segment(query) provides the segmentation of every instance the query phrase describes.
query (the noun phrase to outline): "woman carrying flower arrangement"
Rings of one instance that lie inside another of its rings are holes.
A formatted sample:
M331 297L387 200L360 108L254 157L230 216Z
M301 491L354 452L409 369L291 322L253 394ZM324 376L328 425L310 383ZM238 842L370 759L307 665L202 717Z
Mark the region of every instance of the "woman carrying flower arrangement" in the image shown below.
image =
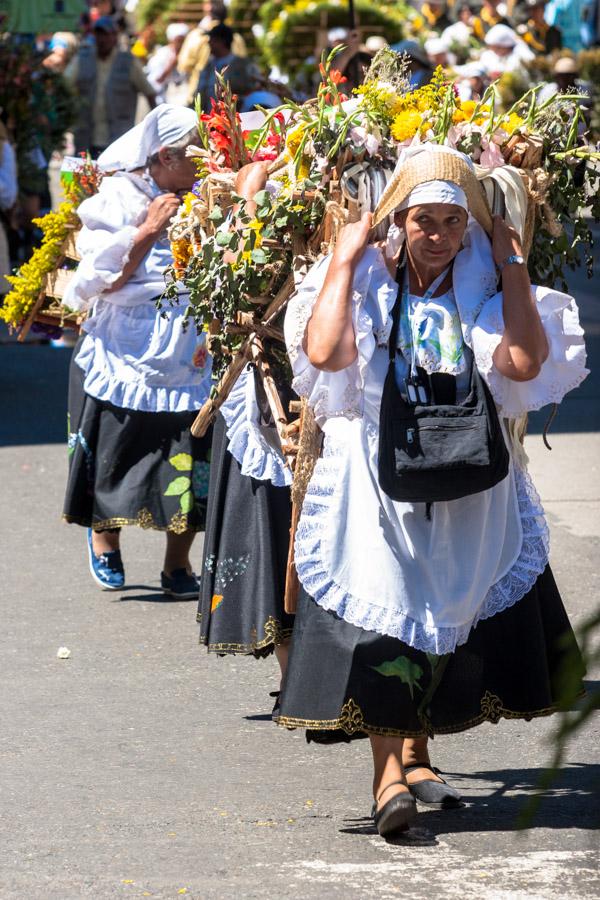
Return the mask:
M291 515L290 485L293 477L283 456L262 383L254 364L247 365L224 403L214 428L207 516L198 616L201 643L211 652L219 654L252 654L257 659L275 653L283 675L286 666L288 646L294 618L283 610ZM244 200L246 216L254 216L256 211L255 197L267 184L268 162L256 162L243 166L236 176L235 193ZM295 397L280 366L270 352L269 341L263 345L285 406Z
M538 497L505 421L559 400L585 378L585 348L574 299L557 291L531 286L517 233L490 212L468 157L441 145L422 145L405 151L376 211L375 224L391 213L405 240L398 259L390 260L368 242L372 215L344 228L333 254L314 265L287 309L286 337L297 393L307 396L324 431L324 449L308 488L295 541L295 561L302 588L278 724L306 728L310 739L336 741L369 735L374 763L374 821L381 836L406 829L416 815L415 796L426 802L446 788L427 757L426 735L455 732L503 717L529 719L555 711L559 688L558 673L568 649L579 659L569 622L548 564L548 530ZM408 737L422 753L408 767L403 744Z
M197 174L194 161L186 157L186 148L197 136L195 112L163 104L148 114L144 121L113 143L100 157L100 166L116 173L103 179L98 193L83 202L77 211L83 225L77 241L82 260L63 300L66 307L90 310L71 364L69 406L69 473L63 518L88 527L88 550L91 575L102 588L116 590L124 586L125 576L120 551L120 527L129 523L166 532L166 550L161 582L163 591L177 599L195 599L199 589L188 558L195 534L205 523L210 435L201 440L193 438L189 429L197 411L209 395L211 367L203 335L185 324L186 299L184 292L171 307L158 311L156 302L165 289L164 274L173 259L165 227L180 205L182 192L190 190Z

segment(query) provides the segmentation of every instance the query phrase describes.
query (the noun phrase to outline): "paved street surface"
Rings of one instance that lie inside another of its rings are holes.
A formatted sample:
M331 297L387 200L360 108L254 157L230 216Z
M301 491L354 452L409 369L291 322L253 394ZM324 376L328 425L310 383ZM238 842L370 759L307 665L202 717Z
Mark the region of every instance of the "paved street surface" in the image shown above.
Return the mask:
M555 719L503 722L434 741L434 761L463 792L468 806L456 812L422 811L411 835L391 845L381 840L370 825L369 751L365 741L333 749L306 745L302 732L285 732L270 724L268 692L277 686L274 660L209 657L198 647L194 603L165 602L157 589L163 537L130 528L123 537L129 588L115 595L98 591L87 573L84 530L59 523L66 459L64 443L67 350L0 344L0 483L2 487L2 553L0 563L4 597L0 681L2 802L0 900L61 900L152 897L167 900L185 895L196 900L240 898L368 898L521 900L525 898L589 898L599 896L600 738L597 720L569 748L568 762L528 833L516 832L515 819L549 759ZM600 307L591 287L576 279L589 334L592 375L580 391L564 403L554 429L552 454L544 449L539 433L544 416L534 416L526 449L551 522L553 567L572 619L579 623L597 606L600 533ZM588 686L600 690L600 672L590 672ZM56 658L61 645L72 651L69 660Z

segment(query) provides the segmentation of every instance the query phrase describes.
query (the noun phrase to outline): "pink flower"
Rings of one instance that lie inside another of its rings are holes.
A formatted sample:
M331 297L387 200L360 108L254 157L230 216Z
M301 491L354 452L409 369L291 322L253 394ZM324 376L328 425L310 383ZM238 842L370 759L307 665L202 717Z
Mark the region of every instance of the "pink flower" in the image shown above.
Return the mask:
M208 351L204 342L196 346L192 359L193 366L199 369L204 369L206 365L208 355Z
M486 138L482 138L482 151L480 160L480 164L488 168L494 168L498 166L505 165L505 160L498 146L494 141L490 141Z
M360 126L356 126L350 130L350 136L354 144L358 147L362 147L364 146L368 154L372 156L378 152L380 143L374 135L366 131L364 127Z

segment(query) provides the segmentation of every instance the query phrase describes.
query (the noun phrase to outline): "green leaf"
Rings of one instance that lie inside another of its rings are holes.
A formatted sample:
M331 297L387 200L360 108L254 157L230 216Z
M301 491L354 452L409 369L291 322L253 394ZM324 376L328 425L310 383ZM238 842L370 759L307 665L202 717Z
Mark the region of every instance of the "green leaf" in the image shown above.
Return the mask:
M192 471L193 459L191 454L184 453L180 453L168 459L169 461L174 468L178 471Z
M218 231L216 234L216 242L218 246L226 248L230 246L233 234L232 232L226 231Z
M429 653L425 653L426 656L431 667L432 671L434 671L440 661L441 657L437 655Z
M261 190L253 197L254 201L258 207L267 207L271 205L271 198L269 192L265 190Z
M193 495L191 491L186 491L180 498L180 507L182 512L186 514L190 513L194 506L194 499Z
M274 224L276 228L284 228L287 226L289 217L286 215L279 217L275 219Z
M209 220L217 224L221 224L224 220L224 215L220 207L218 205L213 208L212 212L208 216Z
M404 656L400 656L392 661L385 661L380 665L371 667L380 674L386 677L396 677L400 678L402 682L408 685L412 698L415 685L420 688L419 681L423 674L423 670L419 665L414 663L408 658Z
M179 476L169 483L165 492L165 496L180 496L190 489L191 483L191 478L186 476Z
M253 262L259 264L263 264L267 262L267 256L265 252L262 248L257 248L252 250L251 257Z

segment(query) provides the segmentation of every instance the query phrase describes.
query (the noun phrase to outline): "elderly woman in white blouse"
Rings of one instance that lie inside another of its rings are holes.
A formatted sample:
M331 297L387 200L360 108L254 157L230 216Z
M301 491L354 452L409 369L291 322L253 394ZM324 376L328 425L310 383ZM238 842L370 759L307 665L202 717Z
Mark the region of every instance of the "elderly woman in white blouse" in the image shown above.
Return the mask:
M402 230L404 269L368 243L373 217L369 214L343 230L334 252L313 267L289 307L285 330L297 393L308 396L324 434L324 449L307 491L295 544L296 567L302 587L278 722L288 727L306 727L308 739L329 742L369 735L374 763L374 822L382 836L408 828L416 813L416 800L438 807L457 806L458 795L431 767L426 737L458 731L503 717L528 719L553 712L558 694L557 674L571 629L548 564L548 530L519 445L513 445L508 420L557 400L586 377L585 350L573 298L545 288L531 288L518 234L498 217L492 220L469 159L447 148L424 146L405 154L379 205L375 221L390 212ZM424 403L462 404L468 396L472 365L486 382L500 417L510 460L507 470L491 488L433 504L394 501L381 487L378 466L382 391L390 361L404 403L416 402L410 391L425 391ZM400 312L395 349L388 350L394 308ZM451 153L454 180L439 174L447 169Z
M195 115L190 109L161 105L105 151L99 161L102 167L116 172L102 180L99 193L83 202L78 211L83 226L77 240L82 261L63 301L70 307L89 311L71 366L69 447L70 467L63 518L87 526L90 571L95 581L105 589L120 589L126 581L120 551L120 528L127 524L166 531L166 548L161 584L163 591L178 599L196 598L198 588L188 555L196 531L204 528L210 436L200 441L191 436L189 427L210 390L210 363L203 335L185 324L186 296L180 292L179 302L159 310L156 303L165 288L165 271L173 260L165 228L195 179L195 165L186 155L186 148L197 136Z

